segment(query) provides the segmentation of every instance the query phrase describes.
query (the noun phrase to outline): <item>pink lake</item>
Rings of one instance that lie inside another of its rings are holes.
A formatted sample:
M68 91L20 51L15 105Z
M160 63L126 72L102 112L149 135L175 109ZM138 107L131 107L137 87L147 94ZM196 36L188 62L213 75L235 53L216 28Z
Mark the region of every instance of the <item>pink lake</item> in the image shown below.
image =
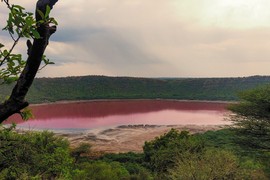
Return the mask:
M5 124L15 122L20 127L32 129L40 128L45 129L87 129L123 125L143 124L154 125L188 125L192 124L199 125L220 125L229 124L229 122L224 120L225 114L229 112L226 109L227 103L209 102L183 101L165 100L113 100L111 101L99 101L77 102L61 103L37 105L31 107L35 118L25 122L17 115L10 118Z

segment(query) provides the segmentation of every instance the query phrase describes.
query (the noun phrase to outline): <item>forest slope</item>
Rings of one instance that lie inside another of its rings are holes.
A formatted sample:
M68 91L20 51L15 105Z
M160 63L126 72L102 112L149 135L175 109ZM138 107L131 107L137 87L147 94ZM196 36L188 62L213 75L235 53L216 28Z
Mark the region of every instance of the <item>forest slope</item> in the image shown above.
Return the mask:
M237 100L236 94L240 91L253 88L260 85L270 84L270 76L257 76L238 78L144 78L122 77L92 76L83 76L79 77L49 78L37 78L31 88L27 99L32 103L37 103L52 102L64 100L79 100L102 99L144 99L142 98L153 99L159 98L168 99L206 100L229 101ZM0 100L8 96L12 86L1 86Z

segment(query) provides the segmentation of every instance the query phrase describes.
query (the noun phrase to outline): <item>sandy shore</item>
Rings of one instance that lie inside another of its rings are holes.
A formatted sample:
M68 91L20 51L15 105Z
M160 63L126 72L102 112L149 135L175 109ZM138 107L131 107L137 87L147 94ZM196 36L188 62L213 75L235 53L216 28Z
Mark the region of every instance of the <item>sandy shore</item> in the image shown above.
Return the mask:
M87 130L79 132L54 132L58 135L67 138L70 142L72 146L76 146L80 143L84 142L92 144L92 150L94 151L106 153L116 153L131 152L129 151L136 152L142 152L142 147L145 141L149 141L155 139L155 137L162 135L167 132L172 128L182 131L183 130L187 130L193 133L202 133L211 130L217 130L223 127L219 125L209 125L205 126L191 125L174 125L170 126L142 125L126 125L122 126L107 128Z

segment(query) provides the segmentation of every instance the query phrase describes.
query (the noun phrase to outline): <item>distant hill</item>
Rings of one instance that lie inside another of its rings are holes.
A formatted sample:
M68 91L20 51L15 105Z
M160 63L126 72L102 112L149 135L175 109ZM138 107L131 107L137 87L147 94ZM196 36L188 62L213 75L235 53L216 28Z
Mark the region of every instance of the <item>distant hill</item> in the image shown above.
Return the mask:
M154 99L158 98L169 99L208 100L217 100L226 101L237 100L236 96L239 91L253 88L260 85L270 84L270 76L256 76L240 78L144 78L122 77L90 76L85 76L81 77L49 78L37 78L31 88L27 99L32 103L36 103L51 102L65 100L79 100L102 99ZM0 99L4 99L10 92L11 86L0 86Z

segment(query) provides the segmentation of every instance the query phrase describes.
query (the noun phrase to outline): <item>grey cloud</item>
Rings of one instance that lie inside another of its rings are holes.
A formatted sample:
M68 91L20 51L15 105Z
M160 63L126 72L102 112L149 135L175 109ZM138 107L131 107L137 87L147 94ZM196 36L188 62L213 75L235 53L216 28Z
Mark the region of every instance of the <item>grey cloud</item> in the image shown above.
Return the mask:
M90 64L95 64L100 66L115 74L120 71L123 73L129 73L142 71L159 72L154 66L158 65L159 66L163 65L168 66L163 60L153 54L149 53L139 46L141 44L133 43L132 38L128 38L124 35L121 35L121 32L113 31L112 29L102 28L89 28L87 29L80 29L80 33L76 33L76 29L71 29L66 31L60 36L56 37L52 40L69 44L73 47L68 52L73 55L69 56L58 54L60 55L51 55L53 59L57 59L56 62L60 65L65 63L76 62L82 62Z
M89 53L89 59L93 58L92 59L93 63L99 64L107 69L111 71L116 72L120 70L123 72L127 73L131 71L135 71L148 70L156 71L152 66L156 64L161 64L165 63L161 59L139 47L139 44L136 44L125 38L120 34L116 32L109 30L103 30L96 33L89 33L88 36L85 33L85 39L80 46L82 48Z
M78 27L79 28L69 27L61 27L61 24L57 31L51 38L52 41L54 41L70 43L84 41L87 36L92 36L90 35L95 34L105 31L101 28L87 27L82 28Z
M90 35L84 43L85 43L85 49L89 50L92 54L102 61L104 60L108 63L112 64L112 65L116 63L125 65L132 64L130 65L143 64L160 63L160 60L146 52L142 49L138 47L138 44L134 44L127 39L124 38L116 32L105 31L92 35Z

